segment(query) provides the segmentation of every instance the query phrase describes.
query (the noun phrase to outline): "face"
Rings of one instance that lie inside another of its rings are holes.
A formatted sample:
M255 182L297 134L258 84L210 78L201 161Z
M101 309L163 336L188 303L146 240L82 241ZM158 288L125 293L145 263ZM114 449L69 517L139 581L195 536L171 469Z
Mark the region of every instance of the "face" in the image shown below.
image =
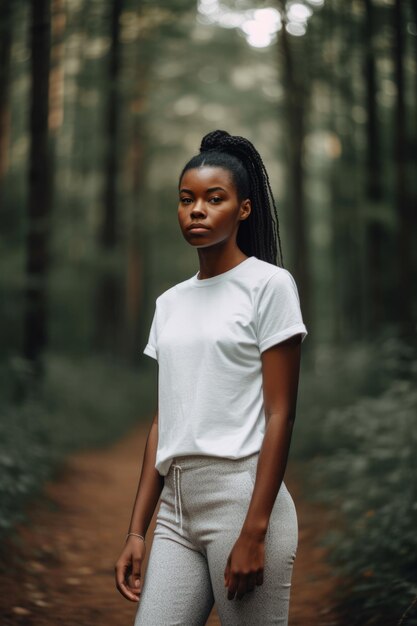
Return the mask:
M236 235L240 222L249 216L251 210L250 199L239 202L235 185L231 173L222 167L204 166L186 171L181 179L179 191L178 219L184 238L195 247L207 247L226 242L230 238L236 239Z

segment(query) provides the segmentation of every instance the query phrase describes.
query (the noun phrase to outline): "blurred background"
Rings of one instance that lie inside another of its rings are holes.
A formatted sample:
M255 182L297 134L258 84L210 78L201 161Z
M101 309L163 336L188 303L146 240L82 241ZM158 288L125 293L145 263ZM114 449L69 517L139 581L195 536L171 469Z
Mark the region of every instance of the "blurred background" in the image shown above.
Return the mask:
M0 411L0 533L7 534L22 517L24 506L71 450L113 443L138 421L150 419L155 405L155 365L143 354L157 295L198 271L197 253L183 240L177 221L177 178L184 163L197 152L203 134L218 128L249 138L259 150L269 173L278 209L285 267L295 276L309 336L304 344L298 408L290 461L303 467L303 497L316 499L343 516L343 528L328 527L325 537L334 568L353 582L345 604L353 609L350 624L385 624L386 615L405 616L402 623L415 624L417 587L416 323L417 73L417 4L411 0L223 0L31 0L2 0L0 7Z

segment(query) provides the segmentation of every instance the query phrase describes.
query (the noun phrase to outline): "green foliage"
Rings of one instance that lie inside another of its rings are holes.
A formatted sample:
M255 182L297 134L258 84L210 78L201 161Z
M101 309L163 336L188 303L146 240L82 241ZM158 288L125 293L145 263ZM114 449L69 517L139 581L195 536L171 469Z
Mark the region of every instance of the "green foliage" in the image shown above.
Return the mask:
M44 482L62 462L66 454L76 449L95 447L111 443L138 420L149 416L154 398L153 382L154 376L150 369L142 371L98 357L71 359L56 355L48 355L45 377L42 388L18 404L11 401L1 407L2 417L0 424L0 535L9 530L16 522L24 517L24 506L30 497L36 494ZM25 373L21 363L15 363L14 371L16 378L21 380Z
M333 530L326 538L331 557L351 583L351 590L343 602L352 624L391 623L386 616L393 615L398 621L417 593L417 467L415 422L417 413L417 390L415 384L417 369L417 354L399 342L388 341L380 344L345 351L343 363L328 359L327 368L305 373L304 403L314 386L314 410L304 407L308 423L305 434L302 422L297 436L299 440L308 435L308 445L297 442L296 453L301 457L315 454L309 462L310 474L306 477L312 497L328 503L330 507L343 513L342 529ZM410 615L405 624L417 624L417 618Z
M274 46L259 49L248 46L240 30L215 26L198 14L196 2L190 0L126 1L120 18L119 76L110 80L113 3L89 0L57 4L52 56L55 64L51 93L55 101L50 136L53 172L47 331L50 351L43 390L16 405L16 398L30 376L24 361L6 362L10 355L22 354L28 278L26 274L30 148L29 123L32 60L29 45L31 11L28 3L8 0L3 8L0 83L6 113L0 196L0 345L0 398L11 390L15 397L0 403L0 534L22 515L23 505L71 450L110 442L148 410L148 375L90 354L107 344L102 318L120 298L120 321L106 325L121 344L117 352L134 361L146 340L156 295L198 271L196 251L183 243L176 218L177 176L205 133L219 127L252 139L264 158L278 205L286 267L295 271L301 258L310 272L310 285L297 278L303 312L315 341L308 340L292 454L308 461L310 491L345 514L345 531L332 533L332 554L353 582L348 599L353 604L346 624L385 623L390 608L399 617L417 592L411 581L415 576L416 468L413 456L416 397L411 382L417 360L410 348L393 339L393 330L371 345L354 341L377 336L381 328L408 320L400 294L408 294L410 320L416 311L415 291L403 270L415 271L416 245L411 207L417 195L417 177L411 175L415 161L415 103L416 65L415 61L416 13L412 1L349 2L329 0L316 10L304 37L291 37L285 53L281 31ZM105 217L108 149L117 131L114 171L117 193L114 245L110 252L97 243ZM286 100L292 89L288 67L305 94L304 111L294 126L303 129L302 141L296 142ZM120 287L99 313L96 305L102 276L112 277ZM219 11L265 7L265 2L229 1ZM115 88L119 96L116 130L111 122L108 99ZM394 10L402 6L402 53L398 44ZM295 189L305 198L304 211L297 207ZM291 186L293 177L302 174L299 185ZM405 104L404 114L399 116L401 99ZM298 163L291 157L298 150Z

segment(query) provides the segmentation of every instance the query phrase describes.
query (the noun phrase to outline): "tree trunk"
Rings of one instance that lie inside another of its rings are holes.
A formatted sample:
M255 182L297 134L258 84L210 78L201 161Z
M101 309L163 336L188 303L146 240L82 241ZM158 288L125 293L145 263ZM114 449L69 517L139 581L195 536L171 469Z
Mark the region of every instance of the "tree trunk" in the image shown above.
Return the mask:
M64 114L64 71L63 67L64 47L64 40L66 23L65 0L52 0L52 11L51 22L52 38L51 61L50 77L49 96L49 131L51 136L55 136L63 124Z
M51 178L50 174L51 162L48 140L48 102L51 34L50 11L49 0L31 0L31 75L32 81L31 92L29 178L27 253L26 267L27 281L25 297L24 346L24 356L33 363L35 376L42 373L42 353L47 343L47 277L49 266L49 243L51 200Z
M133 200L130 213L129 228L127 244L127 268L126 291L126 353L132 360L137 365L141 336L141 314L143 310L144 273L145 269L143 228L144 224L144 208L142 204L142 185L144 164L143 159L143 140L140 121L136 116L133 121L132 136L129 158L131 187Z
M8 167L9 130L10 126L9 92L10 76L10 58L12 35L12 5L11 0L4 0L0 5L0 208L1 206L1 198L2 186Z
M288 122L288 153L291 193L291 238L293 249L292 257L293 261L295 278L298 284L303 306L303 316L311 331L313 322L311 311L310 294L310 275L307 234L307 225L304 189L304 174L302 161L303 157L304 123L304 118L306 98L305 90L295 72L295 66L288 33L285 29L285 18L283 18L283 27L279 33L278 38L283 58L287 116ZM280 2L282 16L284 16L285 2Z
M398 221L397 239L398 261L398 284L399 288L398 309L401 335L406 339L413 336L412 309L411 253L412 220L408 186L407 173L406 124L405 125L406 116L404 92L404 73L403 56L404 52L403 13L403 8L401 0L395 0L394 9L394 22L395 38L394 53L395 79L397 90L395 117L395 144L394 148L396 177L396 201Z
M374 48L374 8L371 0L364 0L365 12L365 25L364 34L365 56L364 72L365 78L367 119L366 126L366 194L371 210L371 214L367 220L365 228L365 245L367 253L367 270L368 280L366 301L368 306L367 332L375 333L380 329L383 307L383 275L382 266L384 257L382 248L384 237L384 228L377 214L383 196L381 176L381 149L378 131L377 106L376 97L377 85Z
M115 255L119 241L117 212L118 136L119 117L118 104L118 81L120 65L120 26L119 22L123 4L121 0L113 0L111 20L111 47L109 61L109 72L108 76L109 86L106 120L107 127L106 131L107 139L105 159L105 184L103 198L103 217L99 234L99 245L100 253L105 262L98 278L95 344L98 348L113 352L122 348L122 295L121 278L115 266Z
M363 324L361 300L363 273L359 241L361 229L358 175L360 168L357 163L359 151L354 132L350 130L354 123L351 116L352 104L355 100L353 75L357 69L354 64L355 59L352 50L358 46L356 29L349 21L349 5L344 5L339 9L329 6L327 29L331 32L335 47L330 68L330 90L331 96L330 127L340 142L341 158L335 160L331 167L330 184L332 203L331 215L332 233L332 251L330 260L333 276L331 294L333 301L334 319L333 330L335 343L345 344L360 337ZM342 72L335 72L333 66L344 68ZM352 274L356 277L353 282Z

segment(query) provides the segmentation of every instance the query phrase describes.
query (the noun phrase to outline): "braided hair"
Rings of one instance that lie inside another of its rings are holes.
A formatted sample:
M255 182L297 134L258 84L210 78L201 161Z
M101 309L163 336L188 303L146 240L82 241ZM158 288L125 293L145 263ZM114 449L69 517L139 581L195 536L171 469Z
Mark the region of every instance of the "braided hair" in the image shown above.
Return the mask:
M203 166L220 167L229 171L236 187L239 202L247 198L251 200L252 211L247 219L241 221L237 235L237 244L242 251L249 256L253 255L262 260L277 265L277 251L279 251L279 265L284 267L279 228L279 222L276 208L267 172L261 157L251 142L245 138L238 136L232 136L225 130L215 130L204 136L200 146L200 153L189 160L184 167L179 178L180 184L184 173L188 170Z

